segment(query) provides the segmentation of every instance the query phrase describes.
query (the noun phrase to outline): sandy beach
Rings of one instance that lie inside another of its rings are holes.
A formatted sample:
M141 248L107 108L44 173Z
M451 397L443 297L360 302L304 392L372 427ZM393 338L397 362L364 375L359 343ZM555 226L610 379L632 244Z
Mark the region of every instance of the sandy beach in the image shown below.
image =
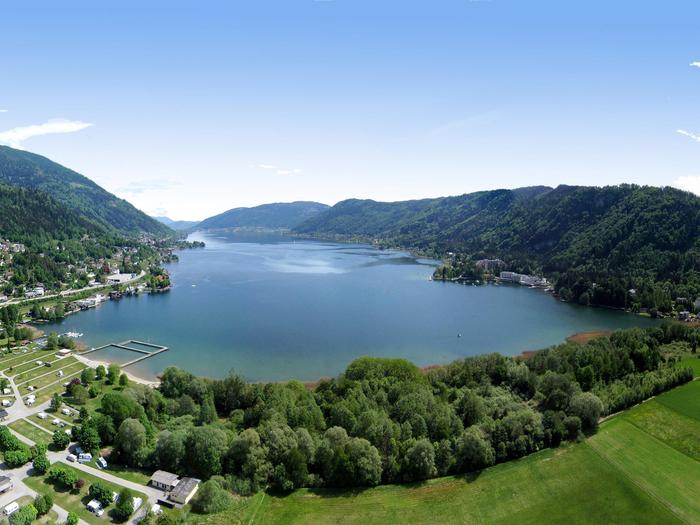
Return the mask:
M149 386L155 388L160 385L160 381L147 380L131 373L129 371L122 368L121 371L127 375L131 381L141 384ZM111 364L109 361L105 361L93 359L90 359L75 352L74 356L81 362L87 365L92 368L95 368L100 365L104 366L106 368Z

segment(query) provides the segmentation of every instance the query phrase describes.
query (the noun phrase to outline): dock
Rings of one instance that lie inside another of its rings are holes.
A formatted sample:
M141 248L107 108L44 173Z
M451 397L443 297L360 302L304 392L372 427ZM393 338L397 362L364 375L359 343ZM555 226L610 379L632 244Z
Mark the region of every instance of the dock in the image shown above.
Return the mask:
M117 343L110 343L81 352L78 355L84 356L91 353L100 351L111 347L142 354L138 357L120 365L122 369L169 350L168 347L138 340L128 340ZM154 349L150 351L140 348L135 348L129 345L138 345Z

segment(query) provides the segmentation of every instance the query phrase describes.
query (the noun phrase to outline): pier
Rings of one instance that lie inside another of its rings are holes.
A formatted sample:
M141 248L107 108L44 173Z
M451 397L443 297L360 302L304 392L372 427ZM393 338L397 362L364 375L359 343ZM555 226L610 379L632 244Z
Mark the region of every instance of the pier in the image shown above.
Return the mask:
M111 347L138 353L142 355L125 363L121 364L121 368L125 368L129 366L169 350L168 347L138 340L128 340L118 343L110 343L81 352L77 355L85 356L85 355L100 351ZM138 345L146 347L154 349L150 351L142 348L135 348L129 345Z

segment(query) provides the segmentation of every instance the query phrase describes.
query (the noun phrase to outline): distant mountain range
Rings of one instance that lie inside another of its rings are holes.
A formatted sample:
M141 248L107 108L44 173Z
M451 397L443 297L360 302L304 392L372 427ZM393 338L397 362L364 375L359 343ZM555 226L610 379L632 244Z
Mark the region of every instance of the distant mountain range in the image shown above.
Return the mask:
M293 229L305 221L311 219L329 208L327 205L315 202L298 201L289 203L275 203L246 208L235 208L203 220L194 227L198 230L218 230L242 228L287 229Z
M676 296L695 297L700 293L700 198L694 194L668 187L664 188L622 185L603 187L557 186L485 191L452 197L388 203L354 199L343 201L294 228L298 234L326 237L371 239L386 244L421 250L443 257L448 252L467 254L473 259L481 257L498 257L506 260L510 268L524 272L541 272L551 276L567 298L614 306L628 306L644 294L651 298L646 302L653 305L668 305ZM640 289L635 298L630 296L630 289Z
M128 235L146 233L165 237L173 232L168 227L145 214L126 201L108 192L89 179L42 156L0 145L0 182L13 186L38 191L50 196L69 210L94 223L107 231Z
M173 220L168 217L164 216L153 216L151 217L174 230L179 231L189 230L192 229L199 224L199 221Z

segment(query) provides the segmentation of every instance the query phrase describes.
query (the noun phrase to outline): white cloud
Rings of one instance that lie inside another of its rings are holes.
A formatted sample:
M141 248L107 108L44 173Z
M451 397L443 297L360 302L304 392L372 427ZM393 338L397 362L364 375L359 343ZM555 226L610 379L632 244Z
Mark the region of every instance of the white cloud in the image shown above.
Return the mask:
M275 171L277 175L287 175L298 174L302 172L302 170L298 168L289 169L280 167L276 165L270 164L257 164L257 168L265 170L270 170Z
M676 179L671 185L678 188L700 195L700 175L696 176L683 176Z
M9 111L6 109L0 109L0 113L6 113Z
M696 135L692 133L682 129L677 129L676 132L687 137L688 137L694 141L699 142L700 142L700 136Z
M695 67L700 68L700 61L694 61L690 63L691 68L692 67Z
M176 181L159 179L152 179L154 180L140 181L131 181L124 185L114 190L117 194L130 196L139 195L150 192L160 192L169 190L179 185L180 183Z
M62 119L48 121L42 124L32 125L14 128L0 133L0 142L16 148L21 148L23 142L33 137L51 134L59 134L76 132L92 126L92 124L80 121L74 121Z

